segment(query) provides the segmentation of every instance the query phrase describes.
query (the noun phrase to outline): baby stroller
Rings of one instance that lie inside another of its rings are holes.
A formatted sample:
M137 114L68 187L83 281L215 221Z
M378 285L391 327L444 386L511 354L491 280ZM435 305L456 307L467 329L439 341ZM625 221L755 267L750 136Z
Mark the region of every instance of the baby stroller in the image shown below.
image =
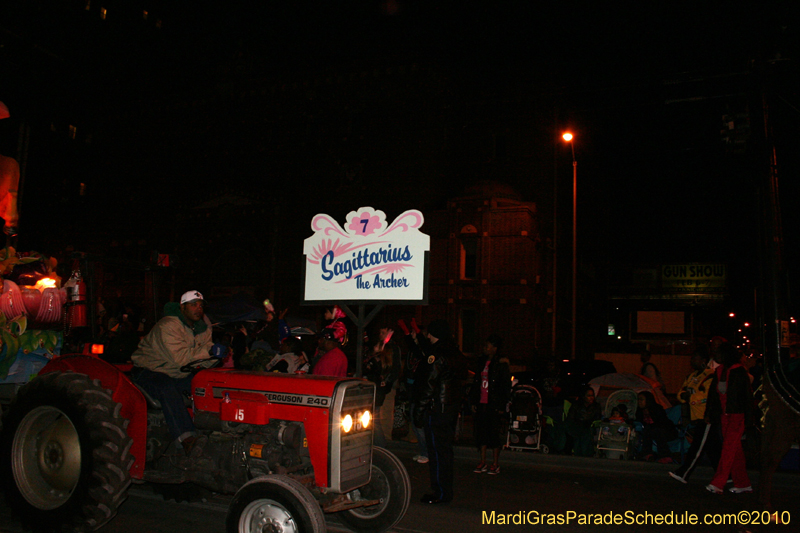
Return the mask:
M542 399L538 390L530 385L518 384L512 388L510 406L510 422L506 445L509 449L522 450L537 450L546 454L550 452L548 446L542 442Z
M602 421L598 423L599 431L596 446L597 456L602 457L628 459L633 453L635 446L635 438L634 423L638 402L638 395L635 391L628 389L614 391L606 400ZM616 409L623 411L628 419L624 420L619 417L612 418L612 412Z

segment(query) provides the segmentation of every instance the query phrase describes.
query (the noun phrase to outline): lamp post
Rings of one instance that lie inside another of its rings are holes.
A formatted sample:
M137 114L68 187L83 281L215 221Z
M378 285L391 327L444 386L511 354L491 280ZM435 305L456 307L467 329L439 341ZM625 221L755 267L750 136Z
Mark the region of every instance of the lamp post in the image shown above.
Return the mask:
M571 296L572 300L571 311L571 359L574 360L576 356L576 300L577 278L577 251L576 247L577 243L577 162L575 158L573 134L569 132L565 132L561 137L570 144L572 153L573 167L573 198L572 213L573 217L572 222L572 287Z

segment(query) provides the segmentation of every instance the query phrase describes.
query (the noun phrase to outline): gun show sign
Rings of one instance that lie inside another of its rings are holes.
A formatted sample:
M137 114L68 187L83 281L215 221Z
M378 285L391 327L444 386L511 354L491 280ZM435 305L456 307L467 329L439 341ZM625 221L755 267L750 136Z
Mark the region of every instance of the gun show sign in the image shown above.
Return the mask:
M328 214L316 214L310 225L315 234L304 240L305 270L304 304L319 304L327 302L348 303L382 302L426 304L428 295L428 254L430 247L430 237L419 230L425 220L422 213L416 210L405 211L389 224L384 212L368 207L362 207L347 214L343 228Z
M661 274L662 288L674 292L712 292L723 291L726 287L726 269L724 264L688 263L690 264L666 264L661 266Z

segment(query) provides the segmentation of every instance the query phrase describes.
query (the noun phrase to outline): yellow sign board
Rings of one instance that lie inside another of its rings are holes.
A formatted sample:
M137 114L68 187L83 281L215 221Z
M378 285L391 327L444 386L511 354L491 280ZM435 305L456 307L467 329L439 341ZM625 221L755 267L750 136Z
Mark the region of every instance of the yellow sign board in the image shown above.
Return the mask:
M702 263L691 263L687 264L666 264L661 266L661 281L663 289L682 291L695 291L699 292L724 290L726 286L726 265L715 263L710 264Z

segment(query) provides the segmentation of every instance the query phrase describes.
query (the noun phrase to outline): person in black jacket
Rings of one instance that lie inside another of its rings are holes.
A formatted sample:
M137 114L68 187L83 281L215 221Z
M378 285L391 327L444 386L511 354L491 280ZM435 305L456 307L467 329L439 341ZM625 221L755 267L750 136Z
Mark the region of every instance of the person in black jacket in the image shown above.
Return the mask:
M380 339L373 349L373 353L365 362L364 376L376 384L375 409L373 423L373 436L374 445L385 448L387 443L384 430L387 420L392 421L383 408L387 396L392 390L397 377L400 364L399 348L391 341L391 337L386 330L381 329Z
M745 457L741 442L745 429L754 423L755 410L749 375L744 367L739 363L740 353L730 343L724 343L718 348L723 363L717 367L710 386L705 415L707 423L720 422L723 439L721 456L713 479L706 489L712 493L721 494L729 477L733 478L734 486L729 490L733 493L744 493L753 491L746 469Z
M502 339L497 333L488 337L483 349L483 356L479 359L475 368L475 378L470 390L470 403L474 416L473 420L476 443L480 452L480 463L475 467L474 472L479 473L499 474L500 470L498 462L502 446L501 437L502 424L506 413L506 408L510 397L511 379L509 363L507 358L501 358L497 353L502 346ZM487 448L493 450L493 465L487 465L486 459Z
M654 394L648 391L638 393L638 407L635 418L642 424L642 429L640 442L641 446L641 457L646 460L657 460L661 462L671 462L671 456L668 442L678 436L677 429L666 413L665 409L657 403ZM657 451L657 457L652 452L652 444L655 440Z
M448 323L444 320L435 320L429 324L426 335L429 342L422 346L423 351L427 356L427 360L422 363L428 367L426 375L415 392L417 396L412 417L416 427L424 427L428 449L431 486L432 492L423 496L421 502L433 504L450 502L453 498L453 444L459 411L463 401L467 369L466 359L452 339Z

